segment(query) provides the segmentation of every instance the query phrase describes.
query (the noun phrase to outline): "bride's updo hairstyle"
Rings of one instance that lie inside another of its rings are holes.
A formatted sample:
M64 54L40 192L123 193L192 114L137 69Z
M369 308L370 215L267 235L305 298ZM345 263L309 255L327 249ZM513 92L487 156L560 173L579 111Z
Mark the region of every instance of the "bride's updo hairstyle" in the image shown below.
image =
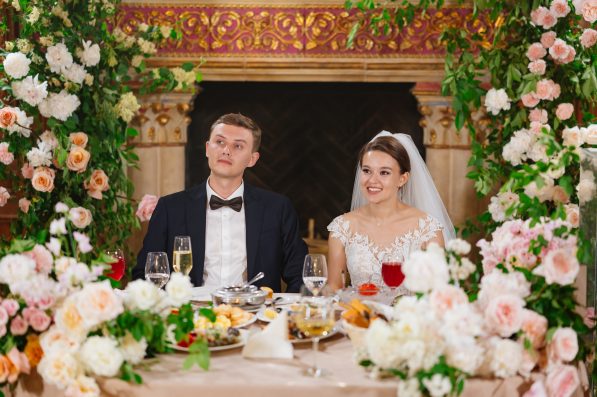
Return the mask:
M389 136L381 136L363 146L359 154L359 166L362 166L362 161L365 154L372 151L379 151L388 154L398 162L400 169L400 173L403 174L411 171L410 160L407 151L397 139Z

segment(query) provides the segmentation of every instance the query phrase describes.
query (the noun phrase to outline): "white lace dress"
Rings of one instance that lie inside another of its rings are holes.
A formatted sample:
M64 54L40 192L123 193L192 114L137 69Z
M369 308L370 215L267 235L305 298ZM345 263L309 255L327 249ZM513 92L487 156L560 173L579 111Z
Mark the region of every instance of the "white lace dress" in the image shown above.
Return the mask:
M348 270L353 286L357 286L367 282L372 282L378 285L384 285L381 273L382 261L395 261L402 262L407 259L411 252L417 251L427 242L433 239L439 230L444 229L438 220L430 215L419 219L418 228L396 237L393 243L387 247L379 247L372 242L367 235L355 233L351 230L350 222L342 215L337 217L329 224L327 228L331 236L340 240L344 247L346 256ZM407 291L399 291L405 288L400 287L398 292L403 293Z

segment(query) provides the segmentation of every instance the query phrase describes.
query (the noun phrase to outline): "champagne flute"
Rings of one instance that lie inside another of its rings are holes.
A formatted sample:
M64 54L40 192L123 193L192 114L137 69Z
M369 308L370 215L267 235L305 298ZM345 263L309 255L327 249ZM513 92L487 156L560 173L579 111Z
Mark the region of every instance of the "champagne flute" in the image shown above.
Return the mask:
M319 254L309 254L305 257L303 269L303 281L305 285L314 296L317 296L327 282L327 264L325 255Z
M155 284L159 288L165 286L169 279L170 275L170 269L167 254L164 252L148 252L145 269L145 276L146 280L150 281Z
M118 249L109 249L105 251L106 255L110 256L115 259L115 262L111 263L111 268L110 272L106 274L107 277L112 279L116 281L120 281L124 275L126 266L125 259L122 250Z
M174 240L173 257L173 268L175 272L179 272L185 275L189 275L192 268L192 256L191 241L190 236L176 236Z
M325 376L328 372L318 366L317 359L317 355L320 337L329 335L333 331L335 323L335 315L333 307L333 301L330 297L324 296L313 296L311 297L303 297L298 306L297 310L293 311L292 318L298 329L307 337L312 339L313 355L313 365L306 370L306 374L310 376L317 377Z

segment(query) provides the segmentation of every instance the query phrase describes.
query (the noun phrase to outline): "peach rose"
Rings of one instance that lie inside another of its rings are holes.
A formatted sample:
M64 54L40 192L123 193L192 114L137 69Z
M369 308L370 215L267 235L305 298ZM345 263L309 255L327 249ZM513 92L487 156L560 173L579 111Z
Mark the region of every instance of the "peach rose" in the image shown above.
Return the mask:
M138 206L138 208L135 215L139 218L141 222L149 221L154 211L158 201L158 196L145 194L142 199Z
M85 285L81 292L80 299L78 305L78 310L88 328L92 328L101 323L116 318L124 309L121 299L115 294L108 281L93 283Z
M0 186L0 207L1 207L5 206L7 202L10 197L10 195L7 190L6 188Z
M83 132L74 132L76 133L72 133L69 135L69 139L72 145L78 146L82 148L85 148L88 142L88 135Z
M90 153L81 147L77 146L72 146L67 159L66 164L69 170L79 172L79 173L85 171L90 158Z
M551 341L548 346L548 354L551 362L555 362L560 363L573 361L579 350L577 333L571 328L567 327L557 329L553 336Z
M536 92L536 97L542 100L546 100L550 98L552 96L553 84L549 81L551 80L547 80L543 79L545 80L540 80L537 84L535 94Z
M560 397L570 397L576 391L580 384L578 372L574 366L568 365L561 365L551 368L547 375L546 380L547 391L549 396Z
M49 250L42 245L36 244L32 251L25 252L24 254L34 260L36 264L36 271L48 275L52 269L53 261L54 263L53 257Z
M570 8L567 2L567 0L555 0L551 3L550 10L552 13L556 18L560 18L564 17L570 12Z
M593 29L589 28L588 28L583 31L583 32L580 38L580 42L583 47L585 48L589 48L596 44L597 42L597 31Z
M12 126L16 123L17 119L17 114L13 107L5 107L0 109L0 127L3 128L7 128Z
M586 21L590 23L594 23L597 19L597 0L585 0L582 6L581 12L584 19Z
M85 325L84 320L78 309L78 303L81 295L78 293L69 296L55 313L54 320L58 329L64 332L64 334L75 340L84 338L88 330ZM42 347L43 345L43 338L42 340Z
M103 170L94 170L89 180L84 182L84 186L88 191L88 195L96 199L101 200L103 197L102 192L108 190L109 186L108 181L109 181L108 177Z
M569 285L573 283L579 271L579 263L574 252L564 249L557 249L549 252L544 258L542 264L533 270L533 273L545 277L547 284L552 284Z
M81 229L86 227L90 224L92 220L92 216L91 211L85 208L81 207L76 207L69 210L69 219L77 228Z
M31 179L33 176L34 169L29 163L25 163L22 167L21 170L22 176L26 179Z
M549 31L542 34L540 41L544 48L549 48L554 44L557 37L556 33L553 31Z
M546 69L546 62L542 59L538 59L540 60L533 61L528 64L528 68L531 73L538 75L542 75L545 73Z
M47 167L38 167L33 171L32 181L32 185L35 190L42 192L51 192L54 188L54 183L55 171Z
M1 142L3 143L0 143L0 162L6 165L7 165L11 164L14 160L14 155L9 150L9 144L5 142Z
M556 110L556 116L561 120L566 120L570 118L574 112L574 106L570 103L563 103L559 104Z
M552 191L553 197L553 201L564 204L568 203L570 199L569 195L566 192L561 186L554 186L553 190Z
M439 313L443 313L453 308L458 305L464 304L468 302L467 296L461 289L451 285L445 285L435 289L431 292L430 297L430 303L433 308Z
M527 54L526 54L530 61L535 61L540 59L544 57L547 53L546 49L543 47L541 43L537 42L532 44L528 47Z
M28 213L31 202L26 198L21 198L18 203L20 210L25 213Z
M548 120L548 115L546 110L538 108L531 110L529 114L529 120L532 122L537 122L542 124L546 124Z
M6 356L12 363L16 368L19 373L23 373L28 374L30 371L30 366L26 356L15 347L13 347ZM16 378L13 380L16 381Z
M508 337L520 330L523 322L523 310L525 303L523 299L514 295L499 295L490 301L484 313L487 326L494 332L503 337Z
M542 347L544 343L548 325L547 319L543 316L531 310L525 309L524 308L522 318L523 316L521 328L524 334L524 337L527 338L535 349Z
M564 206L564 208L566 212L566 221L570 223L572 227L578 227L579 225L580 218L578 205L574 204L568 204Z
M30 369L29 362L24 354L18 351L17 347L13 347L9 353L5 356L0 356L0 383L15 383L17 380L20 373L29 373Z
M522 95L521 99L523 103L524 106L527 107L531 108L535 106L539 103L540 99L538 98L534 92L532 92Z

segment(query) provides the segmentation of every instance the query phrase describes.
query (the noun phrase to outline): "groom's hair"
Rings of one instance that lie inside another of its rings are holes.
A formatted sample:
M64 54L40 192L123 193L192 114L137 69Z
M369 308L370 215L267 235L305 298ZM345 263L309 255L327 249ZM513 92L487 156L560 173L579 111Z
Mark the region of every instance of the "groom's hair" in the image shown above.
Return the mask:
M257 152L260 146L261 140L262 131L255 121L250 118L239 113L230 113L224 115L220 117L211 125L210 130L210 138L213 131L215 127L219 124L223 124L235 126L244 128L252 132L253 140L252 151Z
M398 162L401 174L411 171L410 160L407 151L399 141L393 137L389 136L383 136L377 138L363 146L359 154L359 167L362 163L362 161L365 154L371 151L379 151L388 154Z

